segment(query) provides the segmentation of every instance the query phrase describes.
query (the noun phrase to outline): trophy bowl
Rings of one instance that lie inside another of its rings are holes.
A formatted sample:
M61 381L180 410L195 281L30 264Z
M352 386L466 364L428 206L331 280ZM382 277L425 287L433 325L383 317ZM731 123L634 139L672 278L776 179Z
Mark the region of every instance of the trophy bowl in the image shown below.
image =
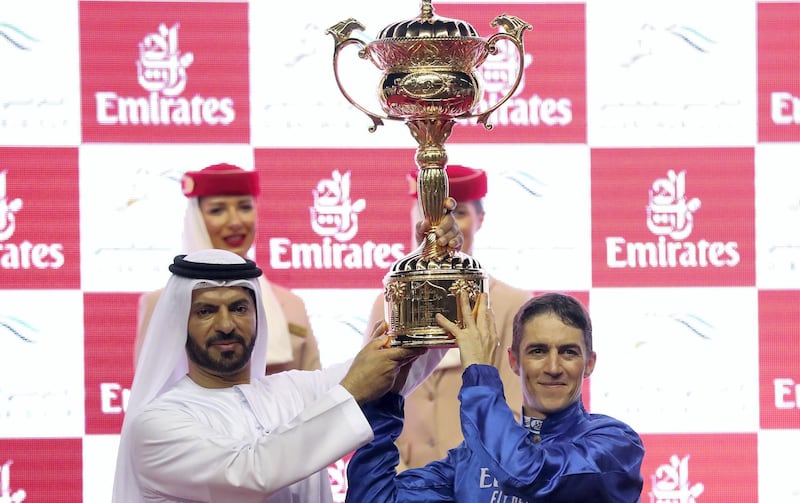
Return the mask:
M444 146L457 119L477 118L477 122L490 129L489 116L514 94L523 76L524 66L523 32L532 26L518 18L503 14L490 23L503 29L486 39L481 38L473 26L463 21L435 16L431 0L422 0L419 17L394 23L383 29L374 41L367 43L351 35L354 30L364 31L364 27L351 17L327 29L335 43L333 59L334 73L338 87L347 100L374 122L369 129L372 133L386 120L404 121L418 145L415 160L419 170L417 185L418 202L424 216L432 225L419 247L393 264L383 281L386 314L392 345L406 347L454 347L456 340L436 323L435 314L440 313L459 324L472 313L461 313L457 298L460 293L467 293L473 306L479 294L488 290L488 277L477 260L462 252L455 252L437 244L435 232L445 215L444 203L449 193L446 169L447 155ZM496 103L475 115L483 91L474 71L496 50L496 42L502 39L508 40L517 48L519 64L515 81L508 92ZM372 112L353 99L346 91L339 77L338 63L341 50L351 44L359 47L358 57L371 61L383 74L378 87L378 98L383 114Z

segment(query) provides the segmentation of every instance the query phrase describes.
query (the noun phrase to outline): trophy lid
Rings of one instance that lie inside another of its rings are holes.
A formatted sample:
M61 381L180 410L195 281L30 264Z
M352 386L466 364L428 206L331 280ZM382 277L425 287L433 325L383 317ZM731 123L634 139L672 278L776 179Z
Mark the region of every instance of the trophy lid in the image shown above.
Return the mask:
M479 37L474 27L465 21L452 19L436 16L433 11L432 0L421 0L421 14L416 18L394 23L386 27L380 32L378 39L427 38L450 38Z

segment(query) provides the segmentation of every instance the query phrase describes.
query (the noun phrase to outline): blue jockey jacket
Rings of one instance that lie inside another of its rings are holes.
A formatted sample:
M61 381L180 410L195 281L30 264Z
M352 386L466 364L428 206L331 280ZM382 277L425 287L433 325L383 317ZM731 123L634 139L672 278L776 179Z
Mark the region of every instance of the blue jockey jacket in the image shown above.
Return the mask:
M461 402L461 425L465 441L450 451L445 459L430 463L424 467L396 473L399 455L394 442L403 428L403 397L392 392L364 405L364 412L376 435L373 441L356 451L348 466L347 503L419 503L446 502L471 503L637 503L644 485L640 471L644 450L640 437L630 426L609 416L587 413L580 400L560 412L547 416L542 425L539 436L517 423L505 400L501 381L496 367L472 364L465 370L459 398Z

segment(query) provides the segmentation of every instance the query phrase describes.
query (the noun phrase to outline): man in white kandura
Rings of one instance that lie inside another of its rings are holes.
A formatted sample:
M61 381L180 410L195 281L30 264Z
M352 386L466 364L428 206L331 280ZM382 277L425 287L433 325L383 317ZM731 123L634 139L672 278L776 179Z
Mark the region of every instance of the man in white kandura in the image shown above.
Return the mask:
M251 261L229 251L214 249L176 256L170 267L172 274L154 310L137 365L121 435L112 503L159 502L290 503L332 502L326 466L374 438L372 430L359 406L388 392L401 368L411 374L401 392L408 395L436 366L444 353L440 350L416 350L386 347L386 323L376 325L373 337L351 361L313 372L294 370L265 376L267 325L258 278L262 271Z

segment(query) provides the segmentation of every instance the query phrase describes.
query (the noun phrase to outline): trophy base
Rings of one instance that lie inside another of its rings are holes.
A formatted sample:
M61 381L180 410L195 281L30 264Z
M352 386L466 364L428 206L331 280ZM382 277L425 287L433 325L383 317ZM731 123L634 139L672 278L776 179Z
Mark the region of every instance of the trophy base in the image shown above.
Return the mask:
M456 324L463 324L463 316L470 316L471 312L462 314L457 295L464 293L469 295L471 309L479 293L488 292L488 277L475 259L459 251L448 259L440 262L422 260L420 249L396 263L384 279L385 314L389 325L388 333L392 347L452 348L457 346L456 339L435 322L435 314L441 314Z
M446 335L428 336L414 336L400 335L392 337L390 347L413 348L452 348L457 347L456 340L452 337Z

